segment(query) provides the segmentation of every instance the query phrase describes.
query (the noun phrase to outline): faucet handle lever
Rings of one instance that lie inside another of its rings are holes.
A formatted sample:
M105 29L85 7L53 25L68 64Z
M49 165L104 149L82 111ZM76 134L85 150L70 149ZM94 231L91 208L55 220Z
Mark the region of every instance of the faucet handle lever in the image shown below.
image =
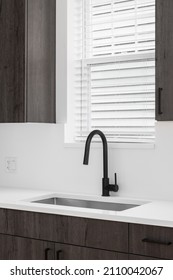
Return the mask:
M117 174L115 172L114 176L115 174L115 185L117 185Z
M117 174L115 172L115 192L117 192L119 190L119 186L117 184Z
M110 185L110 191L112 191L116 192L120 189L119 188L117 184L117 175L115 172L115 184L114 185Z

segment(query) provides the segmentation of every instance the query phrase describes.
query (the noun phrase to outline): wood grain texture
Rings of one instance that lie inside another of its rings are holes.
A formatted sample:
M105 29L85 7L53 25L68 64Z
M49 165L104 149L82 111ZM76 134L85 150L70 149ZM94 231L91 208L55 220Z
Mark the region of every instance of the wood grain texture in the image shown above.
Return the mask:
M6 209L0 209L0 233L7 233L7 214Z
M129 260L158 260L158 258L149 257L140 255L137 255L129 254L128 257Z
M27 86L27 121L32 122L55 123L55 65L56 61L55 50L56 44L55 40L56 36L55 32L56 14L56 0L28 0L28 43Z
M49 256L49 259L54 259L54 244L50 242L34 240L32 239L11 236L0 234L0 260L44 260L46 259L46 255ZM51 250L48 255L48 249L52 249ZM51 257L50 252L52 252L52 256Z
M129 253L142 255L150 257L154 257L162 259L173 259L173 228L160 227L156 226L141 225L135 224L129 224ZM147 239L154 241L150 243L144 242L142 241L147 238ZM166 245L166 242L167 243L171 243L170 245ZM165 243L165 244L158 244L160 243ZM158 243L153 243L156 242Z
M173 0L157 0L156 3L156 120L161 121L169 121L173 120L173 80L172 76L173 60L173 34L172 30L173 20ZM159 88L163 88L161 95L161 108L162 114L159 114Z
M55 41L56 37L55 33L56 23L56 0L0 0L0 87L0 123L7 122L34 122L55 123L55 65L56 61L55 50Z
M55 258L57 258L57 251L62 251L59 258L66 259L139 259L143 260L148 259L173 259L173 228L124 223L83 218L39 213L24 211L5 209L0 209L0 233L3 234L12 235L16 237L26 238L55 243ZM144 239L150 240L152 242L143 242Z
M76 217L64 216L30 212L24 211L10 210L6 210L0 209L1 216L5 220L1 222L6 225L2 233L24 237L39 239L56 242L64 243L74 245L83 246L101 249L123 252L128 252L128 224L126 223L113 222L91 219Z
M25 103L25 94L24 96L25 88L25 0L0 0L0 122L23 122L25 119L24 111Z
M85 219L54 215L38 213L22 211L10 210L6 210L6 230L5 230L7 234L15 235L23 237L27 237L37 239L47 240L49 241L66 243L78 245L84 245L85 241L86 223Z
M87 219L86 240L85 245L89 247L98 248L123 252L128 252L128 224L126 223L107 221L98 220L92 219Z
M127 260L128 258L128 254L126 254L115 252L97 249L82 247L69 245L63 244L55 244L55 259L64 260Z

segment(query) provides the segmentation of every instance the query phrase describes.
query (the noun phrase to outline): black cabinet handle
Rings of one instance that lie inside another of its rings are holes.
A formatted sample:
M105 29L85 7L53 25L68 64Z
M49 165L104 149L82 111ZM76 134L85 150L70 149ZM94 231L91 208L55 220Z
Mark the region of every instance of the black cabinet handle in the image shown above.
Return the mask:
M158 91L158 113L159 115L163 114L162 109L162 94L163 88L159 88Z
M54 258L53 254L53 250L49 248L45 249L45 260L53 260Z
M61 260L62 258L61 259L63 251L61 250L59 250L56 252L57 256L57 260Z
M165 242L153 240L148 238L144 238L143 240L142 238L142 242L155 244L169 246L173 243L171 242Z

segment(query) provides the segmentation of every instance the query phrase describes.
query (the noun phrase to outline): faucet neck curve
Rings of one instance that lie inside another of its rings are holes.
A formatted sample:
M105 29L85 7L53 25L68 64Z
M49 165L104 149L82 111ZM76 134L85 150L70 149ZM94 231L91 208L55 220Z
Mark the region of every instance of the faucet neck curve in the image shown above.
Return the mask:
M108 149L107 140L103 132L99 130L94 130L88 135L85 146L85 150L83 164L87 165L89 160L90 145L93 137L96 135L99 135L102 141L103 145L103 173L104 179L108 178Z

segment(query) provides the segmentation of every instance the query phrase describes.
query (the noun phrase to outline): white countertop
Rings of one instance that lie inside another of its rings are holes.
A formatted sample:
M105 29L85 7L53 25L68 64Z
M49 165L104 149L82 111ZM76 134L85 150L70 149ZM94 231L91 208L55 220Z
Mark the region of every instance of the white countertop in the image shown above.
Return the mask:
M81 217L97 219L115 221L144 224L152 225L169 227L173 227L173 201L147 201L140 199L127 198L117 197L107 197L83 195L66 194L44 191L29 189L14 188L0 187L0 208L29 211L36 212L52 214ZM74 198L87 200L102 201L120 203L140 204L141 205L127 210L121 211L114 211L94 209L90 209L74 207L53 205L36 203L31 203L31 201L42 199L49 197L57 197L61 197Z

